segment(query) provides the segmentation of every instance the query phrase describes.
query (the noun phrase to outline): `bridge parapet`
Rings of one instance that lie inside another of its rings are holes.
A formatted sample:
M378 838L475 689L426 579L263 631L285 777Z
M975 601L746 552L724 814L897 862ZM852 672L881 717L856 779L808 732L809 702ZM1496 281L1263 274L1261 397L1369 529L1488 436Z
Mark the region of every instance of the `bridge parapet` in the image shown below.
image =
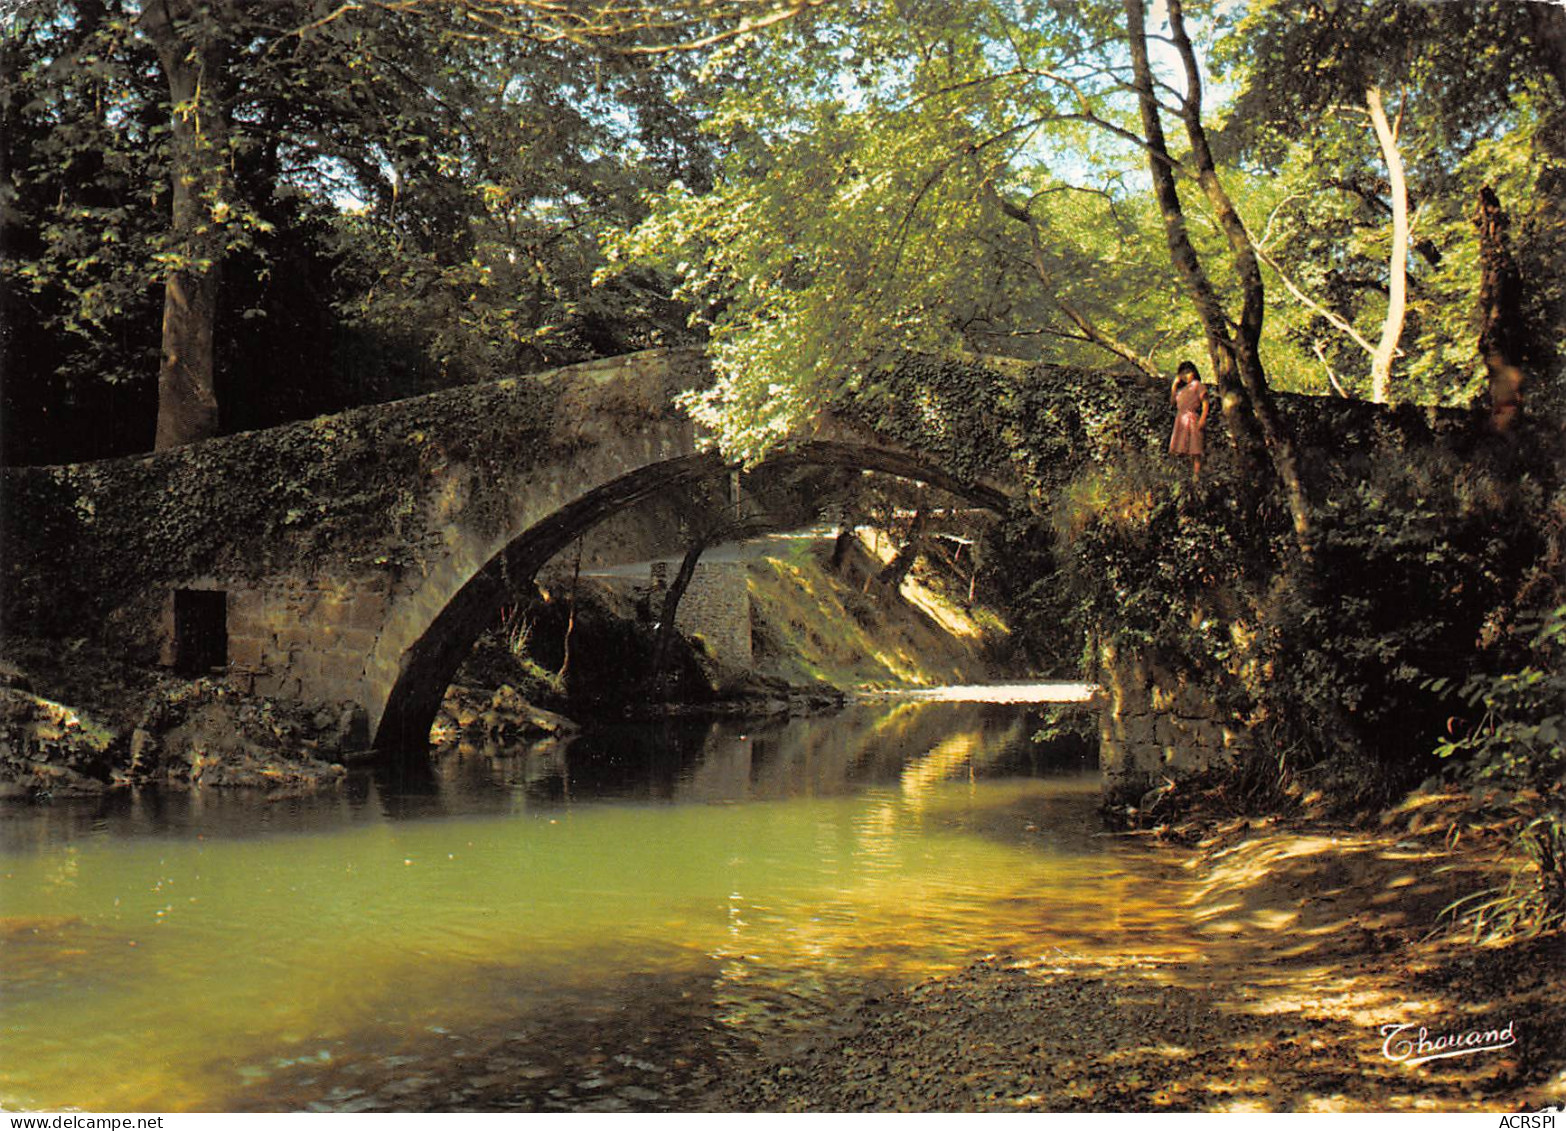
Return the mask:
M469 386L134 458L85 464L5 469L1 479L8 534L4 596L8 625L43 634L65 631L141 602L150 585L261 579L423 575L468 540L497 541L515 526L520 498L590 451L613 446L629 461L694 450L692 427L673 405L673 393L708 379L704 359L695 351L652 351L489 384Z

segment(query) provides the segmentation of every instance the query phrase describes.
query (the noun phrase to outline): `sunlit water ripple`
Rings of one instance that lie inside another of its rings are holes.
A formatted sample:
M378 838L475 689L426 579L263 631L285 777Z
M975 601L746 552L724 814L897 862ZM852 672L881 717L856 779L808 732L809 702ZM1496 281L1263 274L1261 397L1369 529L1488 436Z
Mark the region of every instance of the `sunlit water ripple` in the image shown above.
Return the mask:
M1138 848L1099 834L1096 775L1069 754L1034 745L1024 706L899 702L769 726L611 727L568 748L443 763L427 780L358 779L340 794L286 803L215 794L5 812L0 897L0 1104L9 1109L196 1110L660 1109L677 1105L729 1056L788 1036L865 986L903 983L956 967L983 953L1118 947L1128 935L1155 930L1168 912L1168 882Z

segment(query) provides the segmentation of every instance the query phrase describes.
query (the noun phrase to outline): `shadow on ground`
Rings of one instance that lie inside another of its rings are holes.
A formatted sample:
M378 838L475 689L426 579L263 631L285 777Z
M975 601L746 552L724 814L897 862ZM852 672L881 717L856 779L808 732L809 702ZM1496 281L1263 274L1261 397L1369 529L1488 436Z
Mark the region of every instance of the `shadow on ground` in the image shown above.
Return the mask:
M1372 834L1297 834L1273 829L1228 846L1213 845L1193 862L1178 946L1167 920L1125 934L1118 956L1055 947L1047 957L992 956L959 973L860 1004L771 1062L741 1067L705 1105L741 1111L1153 1111L1532 1110L1566 1101L1566 1005L1558 992L1559 971L1566 968L1566 940L1558 935L1498 947L1424 939L1443 906L1494 878L1485 860ZM1413 1064L1387 1056L1382 1025L1424 1026L1429 1037L1513 1026L1511 1047Z

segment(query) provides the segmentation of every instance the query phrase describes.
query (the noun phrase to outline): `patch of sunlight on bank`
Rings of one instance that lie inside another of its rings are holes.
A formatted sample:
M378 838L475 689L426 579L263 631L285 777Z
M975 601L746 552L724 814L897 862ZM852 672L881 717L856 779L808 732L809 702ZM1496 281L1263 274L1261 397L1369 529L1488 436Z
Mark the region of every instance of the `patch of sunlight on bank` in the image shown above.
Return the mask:
M841 576L825 565L812 545L802 544L793 553L757 559L749 565L748 576L756 624L757 660L761 672L791 681L821 681L843 690L905 686L934 686L989 678L983 654L987 639L1004 630L998 619L977 609L971 616L922 582L896 600L864 594L853 578Z
M904 599L933 620L949 635L977 642L985 635L985 631L974 617L960 607L950 603L917 578L909 577L902 583L901 592ZM1001 634L1009 635L1009 631L1000 625Z

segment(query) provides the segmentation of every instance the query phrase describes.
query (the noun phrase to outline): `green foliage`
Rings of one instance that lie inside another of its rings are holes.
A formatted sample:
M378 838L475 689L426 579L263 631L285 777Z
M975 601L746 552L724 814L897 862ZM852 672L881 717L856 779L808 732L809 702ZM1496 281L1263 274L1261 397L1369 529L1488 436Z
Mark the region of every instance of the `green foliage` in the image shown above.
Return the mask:
M1091 659L1087 654L1087 637L1081 619L1075 614L1073 593L1060 581L1052 537L1047 527L1025 508L1018 508L987 534L979 583L1004 606L1014 645L1031 670L1061 677L1084 675L1091 670Z
M865 0L803 20L729 77L706 127L721 155L711 192L677 186L654 201L650 217L611 246L612 270L633 262L673 272L712 340L721 380L691 406L729 451L752 460L844 389L874 391L897 353L964 350L1103 366L1115 341L1164 369L1203 344L1169 262L1160 220L1145 192L1135 108L1115 76L1125 52L1119 5L918 4ZM1236 97L1215 112L1225 125L1221 174L1262 248L1318 307L1304 306L1270 278L1263 350L1283 389L1326 392L1329 368L1353 396L1364 392L1370 349L1350 342L1321 309L1374 342L1386 309L1389 206L1381 155L1362 111L1367 82L1386 87L1415 189L1413 281L1395 396L1427 403L1467 403L1483 385L1471 327L1478 283L1476 236L1468 217L1477 186L1492 180L1537 235L1564 230L1550 204L1551 163L1537 160L1558 99L1532 47L1530 20L1519 4L1432 5L1383 0L1368 4L1258 4L1208 15L1201 30ZM1227 262L1226 244L1197 192L1186 194L1187 227L1208 262ZM1553 295L1563 279L1558 256L1535 255L1526 266L1528 285ZM1533 342L1558 341L1559 305L1534 303ZM1232 299L1238 281L1214 268L1220 300ZM1501 45L1519 35L1531 48L1514 58ZM1549 379L1554 346L1532 367Z
M1256 632L1257 607L1275 573L1286 530L1279 515L1249 508L1231 469L1212 469L1197 483L1189 482L1186 464L1163 455L1132 451L1109 463L1091 466L1069 484L1050 512L1063 584L1075 597L1073 617L1083 631L1122 650L1144 654L1205 687L1238 718L1253 715L1263 692L1251 646Z
M1566 659L1566 606L1559 606L1538 617L1519 623L1519 627L1534 626L1527 650L1530 661L1519 669L1492 674L1471 673L1456 690L1458 698L1467 710L1478 714L1478 720L1444 737L1435 748L1438 757L1459 759L1466 773L1480 780L1496 780L1513 786L1540 789L1557 788L1566 777ZM1451 681L1439 677L1429 682L1429 689L1442 692Z
M757 457L817 406L848 389L876 390L890 361L903 353L970 351L1102 366L1110 356L1063 313L1062 300L1089 320L1111 327L1139 347L1183 348L1193 337L1191 319L1170 302L1176 291L1156 217L1147 201L1120 183L1142 156L1113 130L1131 109L1118 85L1090 65L1113 21L1111 6L1090 4L1068 14L993 4L912 4L877 0L828 10L812 23L800 23L728 84L708 127L724 155L711 193L674 189L657 200L648 219L611 248L612 259L673 270L711 336L720 381L691 406L730 452ZM1046 237L1035 248L1029 226L1006 210L1023 209ZM1081 113L1083 95L1108 117L1090 125Z
M392 411L379 407L175 449L146 459L9 470L0 479L9 534L4 601L8 615L43 636L161 598L168 586L195 576L333 574L385 567L428 568L434 512L418 503L421 494L454 465L472 470L461 511L480 536L498 534L505 523L519 470L569 458L559 447L555 392L530 382L479 386Z
M484 39L446 5L428 5L405 17L347 6L317 25L311 4L288 0L264 5L174 5L190 19L181 28L226 43L221 90L204 92L226 121L222 174L199 186L202 247L223 268L215 324L217 382L226 430L260 427L365 403L691 337L661 278L644 269L594 287L600 231L641 218L641 195L677 179L704 189L711 160L696 130L699 103L681 100L697 82L692 58L606 57L579 45ZM5 174L0 187L0 304L4 304L5 448L13 463L86 458L143 449L151 437L164 275L195 243L172 228L173 105L137 6L121 0L39 0L7 21L0 43L0 136Z
M1085 752L1090 758L1095 756L1099 735L1099 722L1096 711L1079 705L1049 705L1037 711L1034 718L1036 728L1029 737L1034 744Z
M531 651L548 632L560 630L541 596L535 593L531 603L503 606L495 623L480 636L453 682L466 686L494 689L509 685L515 687L526 702L542 705L558 705L564 701L567 686L559 672L542 666Z
M1458 151L1505 119L1511 94L1545 70L1534 26L1525 7L1500 0L1483 0L1457 5L1420 3L1413 0L1356 0L1344 4L1315 1L1266 0L1246 5L1215 46L1214 59L1242 82L1227 119L1226 136L1266 160L1279 158L1303 132L1332 129L1331 119L1345 105L1359 104L1367 85L1378 84L1388 93L1408 91L1426 104L1408 106L1408 120L1420 123L1421 147Z
M1518 621L1517 632L1527 638L1522 666L1493 673L1472 673L1457 687L1456 696L1471 718L1453 718L1436 748L1436 755L1455 761L1477 792L1501 791L1515 835L1511 850L1518 867L1507 884L1471 895L1447 910L1451 919L1471 925L1476 938L1535 933L1566 924L1566 745L1563 741L1563 722L1566 718L1566 604ZM1430 690L1444 691L1449 681L1431 680Z
M1006 470L1011 449L1003 424L1009 418L1002 403L1013 380L983 359L907 355L886 361L861 388L837 401L837 412L870 426L880 435L926 457L959 478L973 483Z
M1431 441L1411 421L1404 432L1384 426L1362 439L1325 413L1312 432L1334 436L1339 446L1332 461L1313 462L1310 473L1320 524L1313 569L1282 574L1289 543L1286 517L1264 497L1254 503L1230 464L1218 459L1193 483L1185 466L1158 452L1129 448L1080 469L1057 494L1049 515L1056 572L1027 594L1041 618L1065 616L1078 634L1138 655L1202 688L1223 711L1251 726L1266 748L1275 785L1310 771L1337 803L1381 802L1432 772L1432 740L1450 713L1428 680L1458 681L1552 559L1552 474L1547 463L1520 477L1512 455L1481 450L1457 454L1450 438Z
M1546 535L1539 520L1547 495L1536 480L1514 478L1482 456L1460 456L1444 444L1407 445L1385 437L1365 457L1340 466L1322 503L1318 567L1309 585L1280 590L1266 608L1268 660L1276 683L1273 714L1318 759L1345 753L1380 764L1391 782L1409 783L1427 772L1429 739L1443 720L1441 704L1419 690L1420 681L1433 675L1456 676L1471 659L1489 620L1512 606L1519 583L1540 554Z
M1525 824L1516 836L1512 852L1519 865L1506 884L1475 892L1443 909L1442 917L1454 926L1467 927L1475 942L1535 935L1566 925L1566 813L1557 808Z
M688 64L678 58L654 67L593 57L577 48L523 44L510 48L467 49L468 69L443 75L453 134L436 144L453 144L451 151L412 161L401 183L360 188L367 207L344 216L336 233L354 284L337 304L345 318L386 331L410 325L420 327L425 355L448 382L506 377L554 365L691 339L660 278L644 269L595 287L594 274L604 263L597 242L605 228L633 223L643 215L639 197L677 177L705 187L709 160L695 132L696 116L676 99L676 91L694 81Z
M1480 280L1479 251L1472 215L1479 186L1492 185L1513 218L1512 246L1525 284L1524 326L1519 327L1527 368L1545 382L1561 370L1556 346L1566 329L1561 298L1566 277L1561 267L1566 228L1558 202L1561 165L1551 157L1541 131L1549 128L1550 101L1531 86L1518 93L1507 129L1479 139L1457 156L1419 151L1411 124L1403 133L1415 207L1414 252L1409 259L1410 304L1392 390L1395 400L1466 405L1481 396L1486 376L1474 344ZM1320 132L1292 145L1278 165L1276 177L1251 188L1246 202L1253 214L1267 217L1257 237L1291 282L1315 302L1355 328L1364 340L1374 345L1385 310L1391 217L1384 170L1377 166L1366 126L1341 123L1338 130ZM1289 295L1279 280L1269 326L1269 370L1279 388L1326 392L1328 367L1351 396L1368 395L1369 351L1327 320L1326 315Z
M113 8L96 8L98 18L60 19L59 5L38 4L16 13L0 36L0 240L0 317L4 324L6 417L31 407L25 394L43 385L58 412L69 413L100 381L121 387L141 379L143 392L156 369L158 308L149 293L162 227L151 206L167 196L163 167L166 129L142 109L159 96L155 77L147 73L146 56L132 46L127 18Z
M1413 253L1409 258L1409 306L1391 391L1393 400L1466 404L1483 390L1483 370L1473 344L1479 281L1477 237L1470 217L1481 185L1491 185L1531 239L1515 241L1526 289L1555 296L1553 302L1531 303L1523 330L1530 369L1545 378L1558 369L1557 345L1562 336L1560 242L1566 235L1558 204L1561 154L1555 141L1564 94L1550 76L1533 6L1503 2L1436 4L1389 0L1326 4L1265 2L1252 4L1217 38L1214 59L1240 87L1223 120L1222 151L1265 175L1247 186L1247 215L1265 252L1314 307L1288 294L1276 273L1271 280L1269 338L1277 351L1268 363L1283 388L1327 390L1329 371L1351 396L1367 393L1370 355L1387 310L1392 204L1387 169L1366 113L1365 89L1374 84L1386 99L1409 184ZM1363 340L1356 344L1323 310L1355 329Z

